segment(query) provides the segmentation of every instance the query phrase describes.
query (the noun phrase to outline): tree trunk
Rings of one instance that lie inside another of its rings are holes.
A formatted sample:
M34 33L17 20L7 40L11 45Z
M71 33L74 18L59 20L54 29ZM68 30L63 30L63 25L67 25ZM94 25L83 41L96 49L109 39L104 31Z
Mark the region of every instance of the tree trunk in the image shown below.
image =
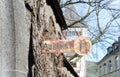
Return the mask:
M45 39L50 39L48 40L57 39L61 39L61 29L59 25L56 21L55 16L53 12L53 9L47 4L45 0L44 1L34 0L33 9L31 11L31 22L32 20L31 27L31 38L30 43L31 41L30 45L31 43L30 47L31 47L30 53L34 52L33 53L33 58L31 58L29 59L30 62L28 63L31 63L31 61L30 59L33 59L34 57L34 60L31 60L35 62L32 62L34 63L29 66L29 70L32 70L28 72L30 77L73 77L73 75L69 72L71 71L68 71L64 64L65 60L64 61L65 57L64 58L63 54L42 54L41 51L41 42ZM30 12L30 9L29 10ZM31 73L32 72L32 75Z
M78 77L77 75L69 63L68 63L63 54L42 54L41 51L41 42L45 39L50 39L48 40L57 39L61 39L61 31L62 27L56 22L57 20L51 7L51 6L46 3L46 0L1 0L0 3L0 24L1 22L0 29L0 37L1 35L0 42L1 50L0 53L0 71L1 69L0 74L3 77Z

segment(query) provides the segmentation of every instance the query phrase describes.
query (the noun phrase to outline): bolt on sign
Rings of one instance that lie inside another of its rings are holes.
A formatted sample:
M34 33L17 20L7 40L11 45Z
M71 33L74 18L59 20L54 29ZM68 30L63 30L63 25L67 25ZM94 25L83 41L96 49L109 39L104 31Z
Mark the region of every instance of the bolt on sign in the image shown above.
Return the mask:
M64 31L63 33L63 37L65 33L66 35L64 36L71 35L70 33L77 35L78 37L74 39L70 40L70 39L63 40L57 39L59 40L44 40L42 43L42 53L60 53L71 52L75 52L80 55L84 55L88 53L90 50L91 46L91 42L86 36L80 35L79 36L79 32L81 34L83 34L80 28L80 32L79 30L77 31L73 31L74 29L72 31L68 30L70 31Z

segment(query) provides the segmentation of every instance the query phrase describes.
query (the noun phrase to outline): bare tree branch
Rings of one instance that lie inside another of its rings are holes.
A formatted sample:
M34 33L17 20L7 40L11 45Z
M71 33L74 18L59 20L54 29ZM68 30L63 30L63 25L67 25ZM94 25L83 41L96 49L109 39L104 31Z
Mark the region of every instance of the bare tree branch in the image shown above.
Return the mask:
M100 34L102 34L102 32L99 21L99 11L100 13L99 6L96 10L97 23L97 26Z
M70 27L76 24L81 22L89 16L93 11L91 12L86 14L85 16L78 20L73 22L74 23L69 24L68 27Z
M80 1L75 1L73 2L72 0L68 0L67 2L66 0L66 3L60 5L62 9L64 7L65 7L69 5L78 4L79 3L86 4L90 5L94 3L95 5L95 3L99 3L105 0L93 1L95 2L93 2L89 0L88 2L86 1L78 0Z
M112 26L113 26L112 23L115 22L116 22L116 23L120 28L120 25L118 21L117 20L119 17L120 19L120 9L118 8L114 8L109 6L109 4L110 4L115 0L108 0L110 1L102 0L93 0L95 1L91 0L86 1L82 0L79 0L75 1L71 0L67 0L64 4L61 4L61 8L63 8L69 5L78 4L85 4L89 5L88 10L85 16L81 17L81 19L79 19L69 24L68 23L68 27L70 27L78 23L82 23L81 22L83 23L84 20L92 14L95 13L97 14L93 16L96 16L97 25L95 25L95 28L98 28L98 30L95 34L94 32L89 30L89 31L91 34L92 35L93 35L91 40L92 42L92 44L96 44L100 42L101 41L102 41L106 42L110 44L108 40L107 42L104 37L105 37L108 32L109 34L109 35L114 36L113 34L110 34L109 31ZM103 10L103 9L107 11L111 11L112 14L110 15L112 16L111 19L106 22L105 21L106 25L104 25L104 28L102 27L103 25L100 25L100 18L99 18L101 10ZM78 57L78 56L76 53L74 56L70 57L69 61L70 61L76 57ZM90 9L92 6L92 11L90 11ZM110 39L114 40L111 38L110 38Z

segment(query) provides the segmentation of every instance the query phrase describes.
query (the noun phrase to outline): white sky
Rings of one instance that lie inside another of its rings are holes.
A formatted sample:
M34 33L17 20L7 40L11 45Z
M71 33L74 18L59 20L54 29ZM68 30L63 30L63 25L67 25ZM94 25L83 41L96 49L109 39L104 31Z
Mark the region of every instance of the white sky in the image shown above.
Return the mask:
M107 52L107 48L114 42L117 41L118 36L120 36L120 27L117 26L117 28L116 25L117 25L116 22L114 22L111 24L115 26L112 27L111 27L106 35L106 37L105 41L106 40L111 43L111 44L105 43L103 42L93 45L91 49L91 52L86 56L87 60L92 61L98 61L102 59L106 54ZM105 10L101 10L99 16L101 28L102 26L103 30L105 26L103 25L106 25L108 21L109 21L111 17L111 13L110 12ZM95 26L96 24L97 26L96 16L95 18L95 13L93 13L87 18L88 19L84 22L87 23L88 26L89 24L89 28L93 28L90 30L93 31L96 35L98 31L97 30ZM76 10L81 17L86 15L86 14L88 10L88 5L86 4L87 5L83 4L77 4L75 5L74 5ZM109 7L113 8L117 9L115 8L120 8L120 0L112 0L111 5L110 3ZM120 24L120 19L119 20L115 20ZM114 34L114 36L111 36L111 34ZM108 39L107 37L111 38L112 39ZM110 0L106 0L104 1L108 1ZM66 0L62 0L64 1ZM92 8L91 9L92 11Z
M102 59L106 54L107 52L107 48L112 45L105 43L107 44L103 46L103 44L101 43L98 44L92 46L94 47L91 48L91 52L87 55L87 60L94 61L98 61ZM110 42L111 42L111 44L116 41L117 41L118 36L120 36L120 28L119 28L115 26L117 25L115 21L113 24L115 27L111 27L109 33L105 34L108 36L106 37L110 37L114 39L112 40L108 39L105 39ZM110 12L109 12L105 10L101 10L99 17L100 21L100 24L103 29L104 29L105 26L103 25L106 25L108 21L108 19L109 21L111 17ZM80 16L84 16L86 13L88 9L88 5L85 6L85 4L80 4L82 5L79 4L77 5L75 5L75 7L77 11ZM96 27L95 26L93 26L97 24L96 19L97 18L93 15L96 13L94 13L92 14L91 15L88 19L89 20L85 22L88 22L86 23L90 25L92 29ZM113 1L109 6L112 8L120 8L120 0L113 0ZM116 34L114 35L117 35L113 38L113 37L114 36L109 35L112 30L115 30L114 33L116 30ZM117 21L120 23L118 19Z

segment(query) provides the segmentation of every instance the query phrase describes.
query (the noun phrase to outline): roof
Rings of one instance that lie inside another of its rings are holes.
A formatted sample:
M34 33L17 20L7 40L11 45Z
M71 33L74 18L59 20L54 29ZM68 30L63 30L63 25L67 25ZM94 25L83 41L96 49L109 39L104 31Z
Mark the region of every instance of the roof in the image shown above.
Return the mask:
M101 63L103 61L108 58L108 57L117 53L120 52L120 40L119 39L120 37L118 37L118 41L115 41L112 45L111 47L113 47L113 50L112 51L107 53L97 64ZM116 44L119 44L117 48L114 48L115 43ZM108 46L107 50L109 48Z

